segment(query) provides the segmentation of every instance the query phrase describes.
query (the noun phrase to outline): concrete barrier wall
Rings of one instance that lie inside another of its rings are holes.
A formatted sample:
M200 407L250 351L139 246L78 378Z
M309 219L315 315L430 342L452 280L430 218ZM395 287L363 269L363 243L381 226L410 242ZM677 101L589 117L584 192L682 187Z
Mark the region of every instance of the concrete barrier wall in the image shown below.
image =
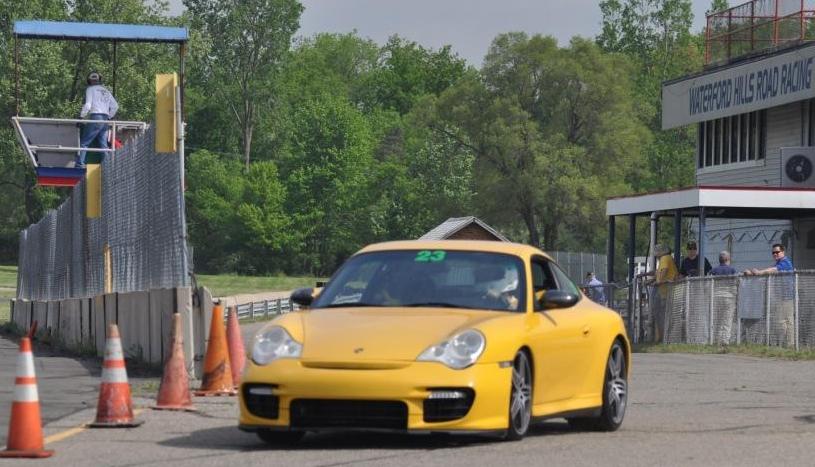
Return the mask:
M194 376L201 375L200 363L203 359L205 344L203 329L205 313L198 307L193 306L192 288L184 287L172 289L157 289L146 292L116 293L102 295L87 299L69 299L54 301L32 301L15 299L11 301L11 320L20 328L27 331L34 321L38 321L38 333L43 332L58 340L68 348L77 351L95 350L97 356L104 356L106 330L108 325L114 323L118 324L125 356L160 366L169 355L172 317L175 312L181 313L184 336L184 348L188 371Z

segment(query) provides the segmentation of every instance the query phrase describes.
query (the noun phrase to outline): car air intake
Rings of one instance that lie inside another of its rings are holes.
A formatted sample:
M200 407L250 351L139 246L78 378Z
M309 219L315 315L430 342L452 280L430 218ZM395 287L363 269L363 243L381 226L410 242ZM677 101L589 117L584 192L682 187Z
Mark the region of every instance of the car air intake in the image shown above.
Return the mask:
M258 417L270 419L277 419L279 416L279 397L273 394L274 390L277 386L265 384L244 384L242 388L243 399L248 411L253 415Z
M430 388L430 397L424 400L423 407L423 420L428 423L449 421L458 419L467 415L474 401L474 391L470 388Z
M408 409L405 403L397 401L332 400L296 399L290 405L290 427L295 428L361 428L407 430Z

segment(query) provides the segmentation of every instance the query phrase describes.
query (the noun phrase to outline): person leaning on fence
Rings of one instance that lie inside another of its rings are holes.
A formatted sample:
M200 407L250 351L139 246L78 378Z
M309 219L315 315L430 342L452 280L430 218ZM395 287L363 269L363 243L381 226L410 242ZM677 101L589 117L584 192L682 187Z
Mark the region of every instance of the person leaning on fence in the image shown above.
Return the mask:
M88 86L86 90L85 101L80 113L80 119L89 116L90 120L103 121L113 119L118 109L118 103L111 93L102 83L102 77L98 72L94 71L88 75L87 82ZM85 123L82 127L80 142L80 148L88 148L93 143L100 149L108 149L108 125L101 123ZM86 151L82 150L77 155L75 161L75 168L85 168Z
M665 245L659 244L654 247L654 256L657 262L656 270L640 275L643 276L654 276L653 287L649 292L649 308L651 311L651 317L653 321L654 337L654 342L661 342L664 336L667 299L669 291L669 287L668 283L675 281L678 277L678 271L671 253L671 249Z
M795 319L794 314L794 278L789 274L790 277L786 277L781 281L782 293L781 299L778 306L773 308L777 309L778 317L778 322L780 322L782 327L783 337L781 344L791 345L794 334ZM775 261L774 265L764 269L759 269L753 268L745 271L744 275L762 275L784 273L792 273L794 269L792 262L785 254L785 245L778 243L772 245L771 253Z
M606 300L603 283L597 278L593 272L588 272L585 279L584 286L587 296L593 301L600 304L605 304Z
M698 248L695 241L691 241L686 244L687 252L687 256L682 261L679 270L680 277L699 276L701 258L698 255ZM704 269L705 275L709 274L712 268L712 267L706 257L704 260Z
M719 265L711 270L709 274L716 276L720 276L733 275L737 274L737 270L730 265L730 254L727 250L719 252Z

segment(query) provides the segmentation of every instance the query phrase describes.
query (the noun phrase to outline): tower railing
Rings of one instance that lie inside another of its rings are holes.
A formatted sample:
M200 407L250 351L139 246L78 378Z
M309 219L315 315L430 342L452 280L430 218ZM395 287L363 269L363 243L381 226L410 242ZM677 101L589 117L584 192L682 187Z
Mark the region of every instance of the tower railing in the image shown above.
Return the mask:
M712 65L726 63L737 58L751 55L764 50L780 48L815 40L815 0L753 0L724 10L712 13L707 15L705 34L705 65Z

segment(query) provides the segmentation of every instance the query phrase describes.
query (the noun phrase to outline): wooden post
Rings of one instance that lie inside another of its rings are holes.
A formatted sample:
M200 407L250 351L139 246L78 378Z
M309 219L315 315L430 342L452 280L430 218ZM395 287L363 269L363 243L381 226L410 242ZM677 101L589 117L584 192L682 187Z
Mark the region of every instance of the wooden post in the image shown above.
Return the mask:
M104 276L104 293L112 293L113 272L112 271L112 257L111 250L109 244L105 243L103 248Z

